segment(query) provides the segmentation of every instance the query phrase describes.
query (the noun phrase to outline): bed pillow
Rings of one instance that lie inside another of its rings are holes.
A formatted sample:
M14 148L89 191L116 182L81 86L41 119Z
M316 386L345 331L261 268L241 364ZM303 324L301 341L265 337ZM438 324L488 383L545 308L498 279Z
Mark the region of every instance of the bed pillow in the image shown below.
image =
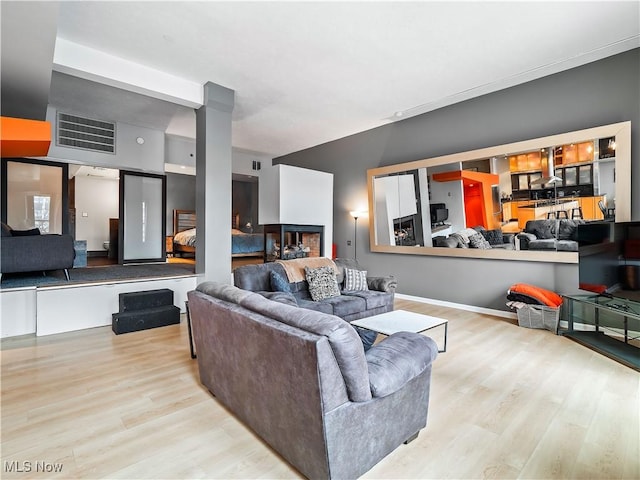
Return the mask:
M367 271L356 270L356 269L345 268L344 291L361 291L368 290L367 277Z
M291 292L291 288L287 278L275 271L270 271L270 280L271 290L274 292Z
M305 275L309 288L309 292L313 301L320 301L324 299L340 296L340 291L337 282L335 269L331 266L322 266L324 267L313 268L305 267Z

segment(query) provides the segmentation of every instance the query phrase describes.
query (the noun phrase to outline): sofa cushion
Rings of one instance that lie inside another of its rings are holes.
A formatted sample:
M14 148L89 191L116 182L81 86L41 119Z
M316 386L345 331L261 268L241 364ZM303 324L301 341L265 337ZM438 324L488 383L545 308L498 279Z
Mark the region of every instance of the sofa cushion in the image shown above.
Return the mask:
M280 273L274 270L270 271L270 280L271 290L275 292L291 292L291 287L286 277Z
M358 297L363 299L366 303L366 309L369 310L381 308L393 303L393 292L387 292L368 290L366 291L353 291L349 292L347 291L343 292L343 296Z
M578 225L585 223L583 220L575 219L569 219L565 220L563 219L558 222L557 231L557 236L558 240L576 240L577 231Z
M552 227L555 220L549 221L541 220L543 221L537 221L527 222L525 228L525 232L534 234L538 239L553 239L556 237L552 231Z
M367 271L363 271L349 268L345 268L344 271L345 275L344 284L344 290L351 291L355 291L368 290L367 277Z
M337 317L306 309L293 307L272 302L259 295L252 293L241 300L240 305L244 307L300 329L319 335L326 336L328 339L342 374L350 400L356 402L363 402L371 399L367 365L361 340L353 327L343 320Z
M312 268L306 267L304 268L309 290L311 297L314 301L319 301L328 298L339 296L340 294L336 278L336 273L335 269L329 266L322 266L324 267Z
M551 250L556 251L556 246L557 240L553 239L538 239L529 241L528 248L531 250Z
M317 302L306 298L302 298L295 296L296 300L299 307L328 314L333 314L333 304L328 302L324 301Z
M556 247L557 251L569 251L576 252L579 250L579 246L577 241L573 240L558 240L557 243Z
M365 299L355 296L341 295L336 297L327 298L318 303L329 304L333 307L333 314L342 318L366 310L367 308Z
M246 265L235 269L233 273L234 285L244 290L257 291L267 291L271 290L271 271L275 271L286 277L285 271L281 264L274 262L269 263Z

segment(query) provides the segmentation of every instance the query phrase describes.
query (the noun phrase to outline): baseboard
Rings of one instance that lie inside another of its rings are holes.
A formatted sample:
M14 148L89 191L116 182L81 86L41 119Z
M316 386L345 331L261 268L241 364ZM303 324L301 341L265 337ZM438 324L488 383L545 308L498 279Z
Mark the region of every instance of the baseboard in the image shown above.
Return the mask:
M87 251L87 257L93 257L91 258L98 257L102 257L106 258L108 256L108 252L106 251Z
M397 298L423 303L468 311L511 319L517 319L516 313L492 309L457 303L421 297L397 293L394 295Z

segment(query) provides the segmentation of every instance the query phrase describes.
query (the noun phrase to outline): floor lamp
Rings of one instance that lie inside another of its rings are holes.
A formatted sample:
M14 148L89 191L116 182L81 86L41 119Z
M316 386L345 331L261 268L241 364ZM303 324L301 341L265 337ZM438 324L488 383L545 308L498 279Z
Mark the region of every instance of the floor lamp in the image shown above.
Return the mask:
M350 211L350 215L354 218L354 260L358 261L357 260L357 222L358 218L364 214L364 212L358 211Z

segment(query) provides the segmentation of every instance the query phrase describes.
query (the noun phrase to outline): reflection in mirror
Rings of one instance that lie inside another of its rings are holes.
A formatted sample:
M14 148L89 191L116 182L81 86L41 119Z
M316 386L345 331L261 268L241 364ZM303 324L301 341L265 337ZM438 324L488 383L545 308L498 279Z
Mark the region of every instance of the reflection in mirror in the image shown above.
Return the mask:
M578 223L609 218L627 222L630 217L630 122L616 124L495 147L375 169L369 171L370 230L372 251L546 261L577 262L577 243L573 238Z

